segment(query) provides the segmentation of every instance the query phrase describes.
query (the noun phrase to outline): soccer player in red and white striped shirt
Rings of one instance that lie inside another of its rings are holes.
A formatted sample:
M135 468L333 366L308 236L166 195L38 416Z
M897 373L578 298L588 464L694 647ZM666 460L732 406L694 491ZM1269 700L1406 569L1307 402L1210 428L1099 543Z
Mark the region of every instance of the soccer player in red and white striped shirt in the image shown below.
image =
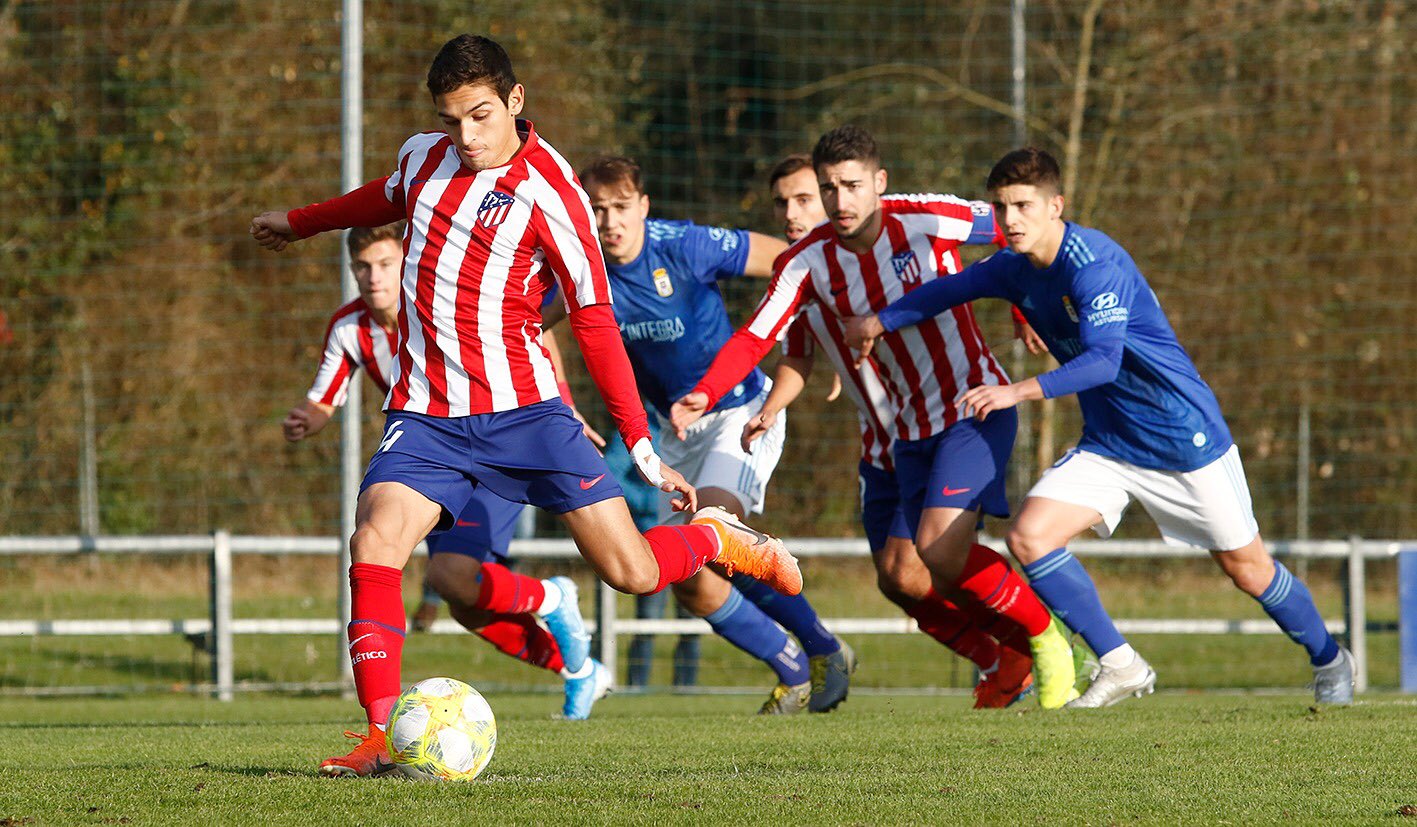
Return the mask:
M424 628L433 621L438 605L445 599L455 620L505 654L560 675L564 679L565 699L562 711L566 718L586 719L595 701L609 689L608 671L594 666L581 676L568 672L556 638L529 612L497 613L481 608L482 583L510 575L509 547L524 505L505 500L483 486L475 492L450 529L427 537L429 559L420 613L428 607ZM392 358L397 349L397 321L404 224L400 222L373 228L355 228L346 237L359 297L338 308L327 327L323 352L313 383L302 402L290 410L282 424L285 438L294 443L321 432L335 410L346 402L353 375L362 368L382 394L388 394ZM545 341L559 377L563 375L553 335L547 330ZM417 612L413 624L419 629Z
M982 512L1007 517L1006 467L1016 431L1016 417L981 423L962 415L955 398L969 388L1008 382L988 348L968 304L888 340L883 337L872 358L895 412L893 456L908 525L914 526L916 543L938 593L967 595L1022 626L1029 634L1039 701L1047 708L1060 707L1075 695L1071 648L1036 595L1000 555L976 541ZM994 241L998 232L989 205L942 195L885 196L887 180L874 139L863 128L847 125L824 134L813 150L813 166L829 223L815 228L778 258L770 288L752 317L724 346L705 377L673 407L673 426L686 428L767 353L801 307L813 305L838 319L869 314L929 280L948 277L960 269L959 245Z
M384 733L389 711L401 690L399 669L404 631L401 572L418 540L454 519L477 485L561 515L582 554L602 580L622 591L647 594L688 578L710 561L747 573L787 593L801 592L801 571L779 541L753 531L717 508L699 509L690 524L638 532L616 482L560 395L541 337L540 301L555 280L562 288L574 337L638 468L651 484L680 493L683 509L696 506L694 489L655 455L635 381L612 311L607 277L589 202L567 163L520 115L526 95L503 48L488 38L462 35L445 44L431 63L427 84L444 130L416 135L403 144L395 171L342 197L296 210L265 212L252 220L251 233L259 244L274 251L322 231L406 220L398 353L394 363L385 434L365 473L351 544L352 621L349 630L356 688L370 727L352 753L322 762L321 773L368 775L390 768ZM568 669L576 672L590 656L584 627L564 617L569 594L535 579L516 575L482 583L489 611L537 613L556 636Z
M977 666L982 677L974 689L976 708L998 708L1014 703L1031 685L1031 657L1026 635L1019 625L984 608L982 604L965 602L979 616L977 620L933 589L929 573L915 547L902 509L891 451L894 411L877 368L870 361L859 364L845 342L841 321L814 302L803 307L786 331L772 389L760 412L751 419L743 431L744 449L769 429L778 416L801 392L813 369L817 352L825 353L839 383L856 405L862 444L858 472L861 496L861 520L871 550L881 592L917 622L918 628ZM789 241L796 242L826 218L810 156L798 154L782 159L768 176L775 213Z

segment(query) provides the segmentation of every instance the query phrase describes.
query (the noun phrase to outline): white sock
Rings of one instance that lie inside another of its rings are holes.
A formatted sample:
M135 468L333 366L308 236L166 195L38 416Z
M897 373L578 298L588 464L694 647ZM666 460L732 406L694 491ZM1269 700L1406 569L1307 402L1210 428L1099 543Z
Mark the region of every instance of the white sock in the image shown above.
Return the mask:
M1102 667L1109 669L1121 669L1132 665L1136 657L1136 652L1129 644L1125 643L1103 655L1099 659Z
M554 611L560 606L562 598L562 592L558 585L548 580L541 580L545 592L545 596L542 603L534 612L538 615L544 616Z
M560 671L560 675L566 679L577 679L586 677L593 671L594 663L592 659L587 657L581 669L577 672L573 673L564 668Z

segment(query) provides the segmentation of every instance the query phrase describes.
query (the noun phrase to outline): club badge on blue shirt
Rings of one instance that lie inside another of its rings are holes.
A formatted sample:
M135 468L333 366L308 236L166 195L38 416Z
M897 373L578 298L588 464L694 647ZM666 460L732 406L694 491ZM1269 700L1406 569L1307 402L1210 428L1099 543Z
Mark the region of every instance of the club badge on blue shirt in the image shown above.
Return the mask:
M666 268L661 267L655 269L652 273L653 281L657 292L660 297L667 298L673 295L674 291L674 286L667 272Z

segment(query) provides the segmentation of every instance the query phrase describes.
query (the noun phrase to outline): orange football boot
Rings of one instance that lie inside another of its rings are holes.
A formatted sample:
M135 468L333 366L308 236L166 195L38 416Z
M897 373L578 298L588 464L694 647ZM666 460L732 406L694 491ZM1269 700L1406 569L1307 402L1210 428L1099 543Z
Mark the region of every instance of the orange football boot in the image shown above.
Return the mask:
M319 774L327 776L358 776L362 777L376 775L393 769L394 765L387 750L385 732L371 722L368 734L364 735L351 731L345 731L344 735L349 738L357 739L361 742L347 755L325 759L319 766Z
M780 593L790 596L800 594L803 583L797 560L788 552L780 540L747 527L734 515L718 507L711 506L698 509L690 524L709 526L718 534L721 548L715 562L727 570L730 576L735 572L741 572L768 585Z
M1006 645L1000 645L999 665L993 673L982 677L974 689L975 709L1004 708L1016 702L1032 688L1033 682L1032 670L1033 660L1031 656Z

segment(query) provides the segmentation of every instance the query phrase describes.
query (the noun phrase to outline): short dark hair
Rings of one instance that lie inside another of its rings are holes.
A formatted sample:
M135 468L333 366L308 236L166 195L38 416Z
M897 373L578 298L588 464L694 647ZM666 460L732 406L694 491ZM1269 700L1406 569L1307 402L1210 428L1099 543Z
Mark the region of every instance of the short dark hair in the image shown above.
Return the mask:
M517 83L510 58L504 48L495 41L480 35L462 34L444 44L432 62L427 77L427 89L435 96L449 93L464 86L481 84L491 86L503 102L507 103L511 91Z
M635 191L642 194L645 192L641 167L633 158L622 156L602 156L592 161L581 170L579 177L583 187L588 188L594 183L605 185L613 185L627 181Z
M783 178L793 175L802 170L812 168L812 160L810 156L804 153L795 153L785 157L776 163L771 170L768 183L770 187Z
M1030 185L1061 194L1062 189L1061 169L1057 161L1050 153L1035 147L1027 147L1008 152L992 168L986 181L986 189L992 192L1004 186L1017 185Z
M405 222L401 221L390 224L367 228L363 227L351 229L346 236L346 243L351 259L365 249L381 241L390 240L401 242L405 232Z
M880 155L876 141L866 129L852 124L847 124L833 129L822 135L812 152L812 163L815 168L853 160L880 166Z

